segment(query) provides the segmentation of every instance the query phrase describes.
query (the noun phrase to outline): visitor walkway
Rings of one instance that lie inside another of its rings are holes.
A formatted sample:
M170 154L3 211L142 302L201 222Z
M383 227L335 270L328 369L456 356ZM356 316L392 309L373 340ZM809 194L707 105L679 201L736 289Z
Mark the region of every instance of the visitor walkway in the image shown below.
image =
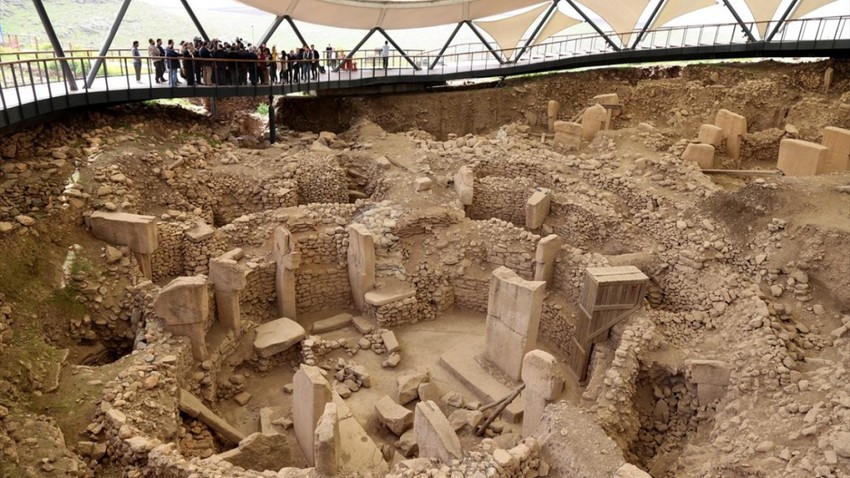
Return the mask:
M624 34L640 40L631 48L617 48L609 39L618 35L611 32L554 37L546 42L522 49L496 50L487 45L459 45L443 51L391 57L388 70L381 68L380 57L353 58L358 69L334 69L323 60L326 71L316 79L292 84L185 86L169 87L156 84L148 59L144 58L141 82L136 81L132 66L133 59L123 52L115 52L105 57L75 56L15 60L0 63L0 132L47 119L55 113L74 108L170 98L257 96L284 95L301 92L320 95L365 95L400 90L423 89L453 81L503 77L579 68L660 62L720 59L787 57L850 57L850 15L789 21L768 41L753 41L738 23L674 27ZM104 62L89 87L85 88L85 79L93 61L99 58Z

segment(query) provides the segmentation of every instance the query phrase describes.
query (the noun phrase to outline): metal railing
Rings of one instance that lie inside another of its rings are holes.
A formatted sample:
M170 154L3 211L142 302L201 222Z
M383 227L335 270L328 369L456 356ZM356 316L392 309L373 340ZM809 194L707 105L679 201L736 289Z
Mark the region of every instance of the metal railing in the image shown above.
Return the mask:
M90 88L85 88L85 81L96 55L24 59L0 63L0 103L7 125L13 122L8 109L35 103L36 114L46 113L40 108L50 108L56 98L64 98L62 104L68 105L75 96L97 93L105 93L108 101L131 101L126 93L146 90L145 98L220 96L258 96L324 89L339 89L379 83L438 82L454 79L492 77L569 67L569 60L598 57L600 62L621 63L636 62L653 50L696 50L709 58L720 51L734 52L744 44L757 49L770 44L772 51L793 52L816 49L827 54L838 42L850 40L850 16L785 21L770 42L750 42L740 24L700 25L662 28L646 32L634 48L614 49L602 35L590 34L559 36L528 48L517 61L513 58L521 48L489 51L480 44L477 52L464 44L439 57L433 52L408 55L420 68L412 68L404 56L393 55L384 69L382 58L373 55L357 57L336 69L325 58L317 64L325 71L313 71L313 61L276 62L274 69L277 81L271 83L271 69L268 64L247 60L193 58L191 62L180 64L184 70L208 69L206 84L191 84L180 74L181 86L171 87L156 83L155 58L141 57L140 81L136 81L134 63L137 59L120 50L103 57L104 63ZM634 43L639 31L622 34L609 33L611 39L622 38ZM71 78L80 85L76 92L69 86ZM50 100L51 105L38 105L41 100ZM264 68L269 78L263 82ZM293 70L298 70L298 79L293 77ZM62 62L67 62L68 68L63 68Z

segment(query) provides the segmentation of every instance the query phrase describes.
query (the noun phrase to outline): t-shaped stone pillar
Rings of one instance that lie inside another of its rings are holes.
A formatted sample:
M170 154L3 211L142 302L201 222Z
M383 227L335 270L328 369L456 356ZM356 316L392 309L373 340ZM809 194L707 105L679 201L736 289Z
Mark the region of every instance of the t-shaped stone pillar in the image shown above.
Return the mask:
M314 451L314 463L315 470L318 476L327 477L334 477L338 475L340 446L340 431L338 413L336 404L331 402L325 404L323 413L319 419L315 432Z
M472 205L474 194L474 174L472 169L467 166L462 166L454 176L453 180L455 189L461 202L465 206Z
M124 213L96 211L89 218L89 224L95 237L116 245L126 245L134 253L142 273L148 279L152 279L151 255L157 248L157 221L155 217Z
M303 364L293 377L293 392L292 411L293 425L297 440L309 466L315 466L314 451L314 442L318 422L325 410L325 405L333 400L329 384L323 375L320 368Z
M541 281L529 281L520 277L512 270L506 267L500 267L493 272L489 293L488 309L485 330L486 357L514 380L520 380L523 358L526 353L535 349L546 283Z
M295 272L301 265L301 252L295 252L295 242L290 233L285 227L281 226L274 231L273 256L276 263L276 294L279 315L295 320L297 315L297 304L295 288L296 283Z
M546 281L547 287L551 287L552 278L554 273L554 264L561 247L564 241L561 237L555 234L550 234L538 242L535 255L535 270L534 281Z
M527 437L531 435L542 417L545 408L548 402L555 400L560 396L564 382L560 374L556 358L541 350L532 350L523 357L522 379L526 386L524 392L524 404L522 428L522 436Z
M243 257L243 249L237 248L215 258L210 259L209 267L210 271L210 278L214 285L218 319L226 327L237 334L241 328L241 316L239 300L239 292L247 286L246 277L246 271L238 261Z
M539 229L543 224L550 211L552 190L544 188L537 188L527 201L525 208L526 215L525 220L526 228L534 230Z
M200 275L189 277L179 277L173 280L161 290L153 304L155 313L165 321L165 329L176 335L188 337L191 341L194 359L201 361L207 359L207 350L205 341L206 325L209 315L209 294L206 275Z
M363 311L365 306L365 293L375 288L375 260L374 237L367 227L361 224L350 224L348 228L349 237L348 254L348 269L351 289L355 305L359 311Z

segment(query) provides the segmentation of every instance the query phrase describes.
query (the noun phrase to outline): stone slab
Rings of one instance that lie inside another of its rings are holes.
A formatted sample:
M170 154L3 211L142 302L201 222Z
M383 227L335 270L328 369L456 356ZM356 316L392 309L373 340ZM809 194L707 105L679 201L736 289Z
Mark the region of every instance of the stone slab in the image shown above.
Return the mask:
M375 306L381 306L406 299L415 296L416 292L414 288L405 282L395 279L390 278L385 280L375 288L365 293L365 302L370 305Z
M349 325L352 321L352 315L347 313L343 313L318 321L313 324L311 331L315 334L325 333L343 328Z
M791 139L784 139L780 141L779 155L777 164L777 168L781 170L786 176L802 176L822 174L823 169L826 164L829 151L828 147L814 143L801 140Z
M435 458L446 464L450 464L452 460L462 458L463 454L460 442L456 433L447 418L434 401L425 401L417 404L415 409L414 430L421 458Z
M89 222L94 236L115 245L126 245L134 252L148 254L153 253L157 248L157 217L125 213L96 211L90 215Z
M192 417L197 419L211 428L223 439L231 444L236 445L245 438L245 434L238 430L213 412L208 408L196 397L184 389L179 389L178 407L180 411Z
M701 169L712 169L714 165L715 147L709 144L693 143L689 143L682 155L682 159L685 161L689 161L696 162Z
M826 162L823 166L822 171L823 174L846 171L850 170L850 130L836 127L825 127L822 133L822 144L829 149Z
M306 332L302 326L296 322L286 318L282 318L259 325L256 330L256 337L253 344L255 352L262 358L267 358L287 350L294 345L304 339Z
M511 382L510 386L498 380L479 364L478 357L482 357L485 353L484 338L479 338L451 349L443 354L440 359L440 365L454 376L474 395L485 404L501 399L508 395L518 386L520 382ZM521 395L510 404L502 414L502 418L511 423L519 423L522 418L524 406L524 397Z
M332 399L337 408L340 438L340 468L342 472L355 473L359 475L370 472L375 476L384 476L389 470L389 465L383 457L381 450L367 433L363 427L353 415L350 409L344 401L338 394L334 393Z

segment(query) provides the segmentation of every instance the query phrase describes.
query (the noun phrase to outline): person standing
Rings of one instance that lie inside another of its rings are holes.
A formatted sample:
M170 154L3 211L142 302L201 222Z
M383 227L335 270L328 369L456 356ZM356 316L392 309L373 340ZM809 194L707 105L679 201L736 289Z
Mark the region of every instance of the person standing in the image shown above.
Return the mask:
M195 69L195 64L194 59L196 52L195 53L194 43L190 42L186 42L184 45L184 50L182 51L183 61L183 68L185 71L185 75L187 86L194 86L196 78Z
M166 65L168 69L168 84L171 88L181 84L178 79L178 77L180 66L180 56L177 50L175 50L173 40L168 40L167 48L165 50Z
M388 41L385 41L381 51L381 54L383 65L384 72L388 70L389 54L389 46Z
M212 79L212 64L210 60L212 59L212 54L210 50L211 46L209 42L204 42L198 51L198 57L201 61L196 66L201 72L201 77L203 85L207 86L211 85Z
M131 54L133 58L133 65L135 73L136 79L137 84L141 84L141 68L142 64L141 57L139 50L139 41L133 41L131 50Z
M278 83L278 66L279 56L276 45L273 45L269 55L270 56L269 67L270 75L272 84Z
M156 43L156 47L158 51L158 57L161 58L158 63L159 65L158 74L159 82L166 83L164 76L166 70L165 66L165 50L162 45L162 40L157 38Z
M153 39L149 39L148 56L150 58L149 62L152 62L152 65L154 68L154 72L155 80L157 84L161 83L160 78L160 71L159 60L156 59L160 57L159 49L156 46L156 45ZM151 64L149 63L149 69L151 66Z

